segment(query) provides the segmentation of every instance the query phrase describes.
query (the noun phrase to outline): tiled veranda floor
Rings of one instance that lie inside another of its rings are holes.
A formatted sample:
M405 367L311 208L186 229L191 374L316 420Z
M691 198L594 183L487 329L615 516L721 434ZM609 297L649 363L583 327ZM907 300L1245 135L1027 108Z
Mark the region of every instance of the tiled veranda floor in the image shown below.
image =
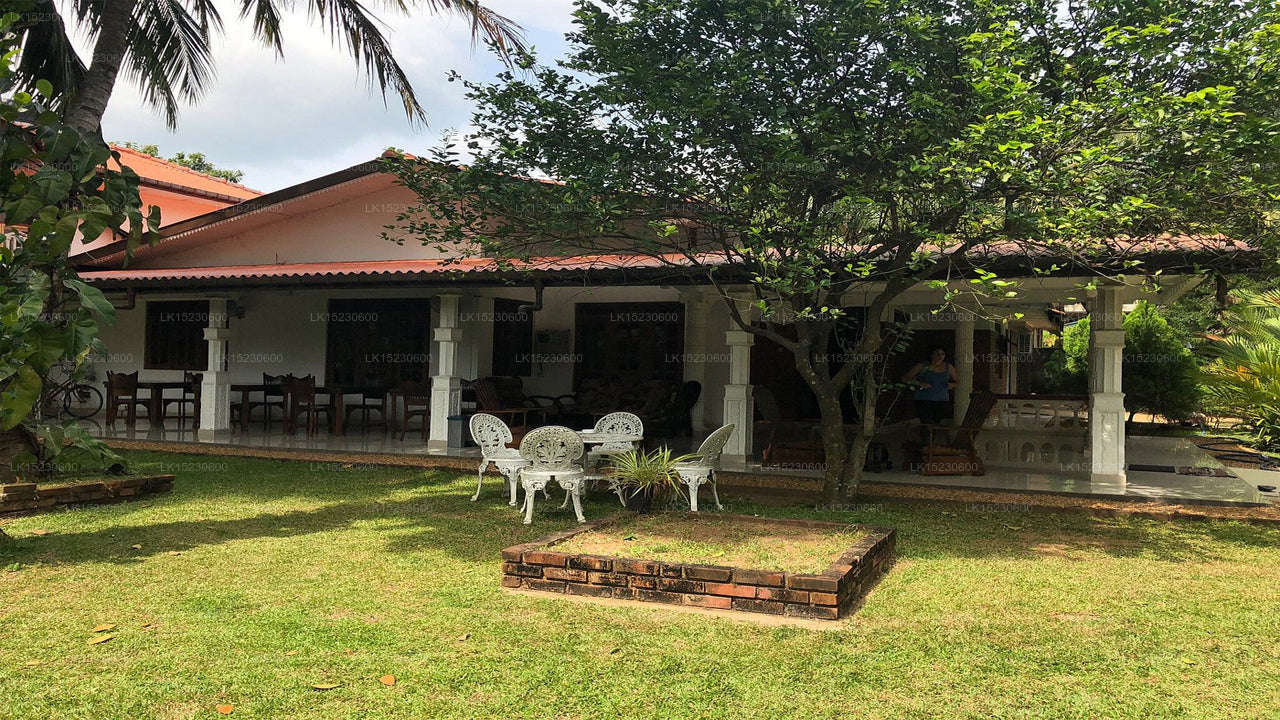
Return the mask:
M1256 484L1280 484L1280 473L1227 469L1188 438L1137 436L1127 438L1126 452L1129 468L1124 486L1092 484L1089 480L1086 443L1083 436L1058 433L1036 433L1020 430L993 430L982 433L980 443L988 471L985 476L924 476L903 470L902 441L917 432L912 427L888 429L878 438L888 446L894 469L865 475L866 481L934 485L995 490L1047 492L1215 503L1268 503L1277 498L1275 493L1259 493ZM218 442L223 445L268 449L301 450L359 454L366 453L464 458L479 457L475 448L452 449L446 452L428 451L419 431L411 431L403 441L378 426L363 428L357 419L344 437L322 433L309 437L302 431L286 436L277 422L269 429L255 423L246 431L234 431ZM197 441L189 423L181 428L175 420L166 421L163 427L152 428L145 419L139 419L136 430L128 430L120 420L112 430L96 419L82 421L93 434L106 438L182 443ZM744 468L726 468L767 476L819 477L815 470L763 467L757 463ZM1144 466L1165 468L1195 467L1226 470L1226 475L1190 475L1139 468Z

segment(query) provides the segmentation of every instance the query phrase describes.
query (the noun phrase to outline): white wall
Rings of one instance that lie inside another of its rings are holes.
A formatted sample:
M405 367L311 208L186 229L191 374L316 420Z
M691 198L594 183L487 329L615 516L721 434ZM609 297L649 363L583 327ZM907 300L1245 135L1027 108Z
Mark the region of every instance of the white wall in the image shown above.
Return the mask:
M244 311L244 318L230 318L229 365L232 383L260 383L262 374L313 374L324 383L329 298L427 297L445 291L438 289L318 290L296 289L228 293ZM536 363L531 377L525 379L526 393L556 395L572 391L576 302L672 302L688 300L688 291L652 287L548 288L544 295L544 309L534 314L534 330L569 330L570 336L565 361ZM107 347L107 357L93 364L97 379L105 379L105 371L126 372L140 370L143 380L181 380L182 372L143 369L146 303L161 300L198 299L204 296L188 293L140 294L135 310L119 310L116 326L104 328L100 335ZM465 378L481 377L492 373L492 335L490 324L494 297L533 301L532 288L489 287L461 289L463 341L459 350L459 373ZM701 308L710 314L703 323L705 339L696 356L685 357L686 377L694 377L689 364L701 360L704 385L698 424L704 427L718 424L723 404L723 385L728 379L728 353L723 336L730 323L729 315L711 289L694 291L711 294ZM434 309L422 322L435 324ZM693 339L686 335L686 352ZM694 325L686 316L686 327Z

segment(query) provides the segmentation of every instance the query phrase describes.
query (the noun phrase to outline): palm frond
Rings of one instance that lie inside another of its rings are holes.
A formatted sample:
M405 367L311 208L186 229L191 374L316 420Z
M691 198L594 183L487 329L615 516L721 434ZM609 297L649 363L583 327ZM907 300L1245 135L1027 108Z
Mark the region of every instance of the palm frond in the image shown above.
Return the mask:
M38 80L47 80L53 87L54 97L49 99L54 110L61 110L82 82L86 72L86 66L75 50L61 16L52 0L39 0L36 4L34 11L25 15L31 20L26 24L21 24L13 29L22 37L21 49L15 71L15 81L18 88L30 92L34 90Z
M215 72L211 43L212 33L221 30L221 18L209 0L190 0L191 10L180 0L142 0L136 11L136 23L129 35L129 47L123 70L126 77L137 84L147 102L162 111L170 128L176 126L179 101L196 102L212 83Z
M508 60L512 57L527 52L521 28L512 20L483 6L478 0L422 0L433 13L458 15L464 18L471 24L473 46L481 37L487 40L502 57ZM402 0L391 0L398 4L402 4Z
M242 0L240 14L241 19L251 19L254 35L275 52L278 57L283 57L283 49L281 33L281 10L290 10L293 6L292 0Z
M381 27L382 23L367 10L359 0L309 0L309 8L336 42L348 51L355 60L384 93L393 92L401 97L406 114L414 120L425 120L425 112L418 101L409 79L395 58Z

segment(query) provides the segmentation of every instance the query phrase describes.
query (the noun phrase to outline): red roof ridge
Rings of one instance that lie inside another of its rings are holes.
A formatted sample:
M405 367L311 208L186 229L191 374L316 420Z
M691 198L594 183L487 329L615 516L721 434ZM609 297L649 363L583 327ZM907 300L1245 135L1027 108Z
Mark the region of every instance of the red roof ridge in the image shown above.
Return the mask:
M136 149L113 143L109 146L115 151L125 154L131 154L145 160L160 163L175 170L226 185L245 192L253 193L255 197L262 196L263 192L235 182L201 172L159 156L146 153ZM201 188L191 188L197 190Z

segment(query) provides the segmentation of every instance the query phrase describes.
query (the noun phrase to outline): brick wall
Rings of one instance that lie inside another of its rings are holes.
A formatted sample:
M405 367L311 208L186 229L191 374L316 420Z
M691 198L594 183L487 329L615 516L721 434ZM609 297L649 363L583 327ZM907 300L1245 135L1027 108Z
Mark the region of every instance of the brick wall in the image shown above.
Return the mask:
M868 535L850 548L822 574L796 574L735 567L656 562L651 560L562 553L555 550L555 545L577 534L616 522L620 516L613 516L503 550L503 587L603 598L609 598L807 618L834 620L849 612L884 573L894 557L896 535L894 529L856 526ZM778 523L833 529L849 527L843 524L787 519L771 519ZM760 517L743 518L758 523ZM735 518L728 514L716 518Z
M58 486L42 487L32 483L0 484L0 514L48 509L56 506L86 504L102 504L125 501L133 498L172 490L174 478L173 474L147 477L131 477Z

